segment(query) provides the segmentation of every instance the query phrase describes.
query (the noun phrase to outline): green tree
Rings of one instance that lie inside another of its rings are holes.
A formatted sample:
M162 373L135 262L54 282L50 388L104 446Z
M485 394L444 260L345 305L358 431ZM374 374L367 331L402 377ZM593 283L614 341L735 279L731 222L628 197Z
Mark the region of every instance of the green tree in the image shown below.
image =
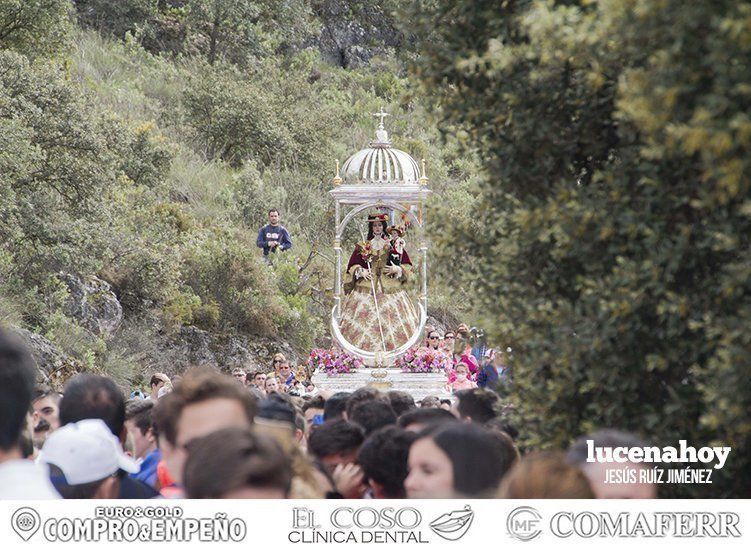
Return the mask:
M0 49L12 49L31 56L45 56L56 52L67 43L70 29L68 18L68 10L70 3L66 0L0 0Z
M617 427L641 433L652 442L671 445L684 438L698 446L719 443L733 446L728 466L714 474L714 485L665 490L665 495L743 496L751 486L751 389L751 324L751 274L749 270L751 131L750 5L727 0L679 1L604 0L599 2L461 1L418 2L412 18L425 51L413 68L436 103L440 123L468 147L479 150L488 171L475 198L473 220L448 225L442 243L447 246L462 238L462 277L473 285L485 323L497 342L514 346L512 402L518 407L524 444L530 447L566 447L575 437L599 427Z
M123 38L128 32L135 34L138 30L142 30L155 22L159 14L159 0L120 0L116 1L104 0L77 0L75 3L78 14L79 21L83 24L105 33L109 33L119 38Z

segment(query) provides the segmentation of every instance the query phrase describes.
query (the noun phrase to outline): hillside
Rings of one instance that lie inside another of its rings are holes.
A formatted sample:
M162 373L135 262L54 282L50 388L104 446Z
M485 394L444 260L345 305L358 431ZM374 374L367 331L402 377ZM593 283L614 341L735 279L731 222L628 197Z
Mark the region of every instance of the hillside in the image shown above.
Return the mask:
M322 35L335 17L320 6L308 5L305 30L296 42L271 22L281 15L275 11L259 14L253 25L255 47L240 40L212 53L199 47L179 49L151 39L177 12L142 13L134 23L135 12L108 14L106 2L78 2L78 11L53 11L67 2L50 2L45 27L32 24L40 13L28 13L29 39L7 40L0 56L0 117L2 129L0 200L0 320L27 331L55 382L82 368L113 374L123 387L137 387L154 369L179 372L190 364L265 366L277 349L302 359L312 347L328 343L325 319L331 307L333 210L328 196L336 158L342 160L372 139L375 122L371 114L383 107L392 114L387 124L396 146L428 161L436 203L450 190L470 199L465 189L477 167L456 150L443 144L410 86L399 47L355 43L342 64ZM294 248L268 268L255 245L256 230L264 224L268 207L277 207L294 238ZM465 309L465 295L436 281L433 287L434 314L451 321ZM358 38L355 31L336 43Z

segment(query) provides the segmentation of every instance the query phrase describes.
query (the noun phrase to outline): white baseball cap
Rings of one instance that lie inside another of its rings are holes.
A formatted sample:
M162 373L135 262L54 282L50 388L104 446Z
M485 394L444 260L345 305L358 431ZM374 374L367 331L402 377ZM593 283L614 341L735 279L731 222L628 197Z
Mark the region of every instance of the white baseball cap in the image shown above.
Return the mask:
M89 419L67 424L50 434L44 443L40 456L41 462L55 465L61 469L69 486L94 482L113 475L119 468L131 474L138 472L139 466L136 461L125 455L119 441L101 419Z

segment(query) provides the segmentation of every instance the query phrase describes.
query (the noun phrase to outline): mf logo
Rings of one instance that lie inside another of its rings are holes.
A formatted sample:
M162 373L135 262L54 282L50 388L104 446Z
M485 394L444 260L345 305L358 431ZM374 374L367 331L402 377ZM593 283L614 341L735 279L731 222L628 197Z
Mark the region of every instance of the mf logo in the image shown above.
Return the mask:
M506 526L508 534L513 538L526 542L532 540L541 534L540 526L542 517L537 510L531 507L522 506L515 509L508 515Z

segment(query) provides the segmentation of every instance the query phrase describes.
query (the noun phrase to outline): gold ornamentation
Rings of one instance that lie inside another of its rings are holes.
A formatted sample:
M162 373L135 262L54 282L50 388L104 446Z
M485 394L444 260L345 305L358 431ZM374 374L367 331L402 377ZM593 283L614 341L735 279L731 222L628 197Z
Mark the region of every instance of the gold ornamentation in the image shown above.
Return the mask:
M422 162L422 175L419 180L420 185L427 185L429 180L428 179L426 175L426 163L425 159L422 159L421 164Z
M340 176L340 170L339 161L338 159L335 161L336 165L336 174L333 180L333 185L337 186L341 185L343 180Z

